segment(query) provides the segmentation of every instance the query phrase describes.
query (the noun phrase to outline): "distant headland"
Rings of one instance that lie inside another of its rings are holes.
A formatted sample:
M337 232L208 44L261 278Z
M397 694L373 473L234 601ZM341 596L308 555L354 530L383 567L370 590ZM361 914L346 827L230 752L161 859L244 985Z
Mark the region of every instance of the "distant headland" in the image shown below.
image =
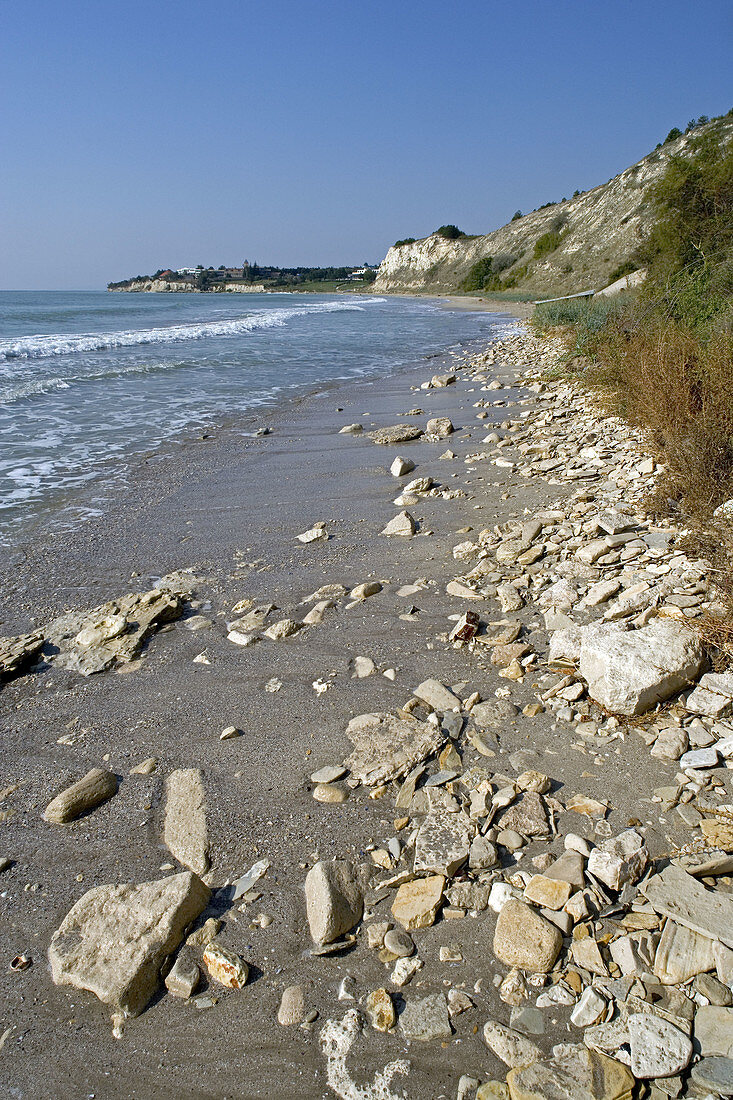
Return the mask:
M360 267L321 267L283 268L259 265L245 260L241 267L233 268L222 265L216 268L199 266L177 269L160 269L151 275L141 275L107 284L107 291L141 292L250 293L273 291L326 291L358 289L374 282L378 265L365 264Z

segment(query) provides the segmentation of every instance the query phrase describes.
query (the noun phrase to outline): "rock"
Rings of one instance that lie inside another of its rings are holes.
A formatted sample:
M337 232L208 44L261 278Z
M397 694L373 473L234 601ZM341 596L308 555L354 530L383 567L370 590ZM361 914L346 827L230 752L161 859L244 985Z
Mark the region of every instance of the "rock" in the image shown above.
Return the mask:
M691 1078L693 1082L705 1090L709 1090L718 1095L727 1096L733 1093L733 1058L715 1057L705 1057L691 1069Z
M459 710L462 706L462 701L447 687L435 679L429 679L420 683L413 693L420 699L426 702L437 711L442 712L453 710Z
M694 1032L695 1046L703 1056L716 1055L733 1058L733 1008L709 1005L698 1007L694 1022Z
M512 829L500 829L496 837L496 843L511 852L518 851L525 845L526 841L519 833Z
M546 973L553 967L562 946L562 936L559 929L522 901L513 898L503 906L497 920L493 943L493 949L496 956L509 966L536 973Z
M171 854L182 864L198 874L204 874L209 868L205 797L201 773L197 768L175 770L169 775L166 782L166 800L163 831L163 839Z
M158 763L158 759L155 757L151 757L145 759L139 764L130 769L130 775L134 775L138 774L143 775L150 775L157 769Z
M596 624L583 628L580 661L580 673L587 683L590 696L609 711L627 715L643 713L693 683L704 668L705 658L699 635L683 625L662 620L655 620L637 630L626 632L614 624Z
M397 1017L392 999L388 991L384 987L368 993L365 1004L365 1012L373 1028L381 1032L387 1032L395 1025Z
M568 883L576 889L582 889L585 884L585 877L584 873L585 857L577 851L568 849L544 871L544 875L549 879Z
M37 631L19 636L0 638L0 679L7 679L17 674L30 664L40 652L45 642L44 633Z
M442 992L419 999L411 1000L406 1003L400 1018L400 1027L406 1038L422 1041L429 1041L435 1039L448 1039L452 1034L452 1029L446 1001Z
M400 719L390 714L379 712L354 717L348 724L346 733L354 745L354 752L344 761L354 779L367 786L372 787L392 779L401 778L428 757L437 753L446 740L445 733L437 726L431 723Z
M511 1100L568 1100L618 1100L631 1100L634 1092L634 1079L630 1071L618 1062L602 1054L579 1045L561 1044L553 1058L538 1060L528 1066L513 1069L508 1073L507 1078Z
M204 947L214 939L218 933L221 927L221 921L210 916L201 926L190 933L186 940L186 946Z
M733 994L729 986L725 985L709 973L702 973L697 976L693 986L694 991L699 993L707 999L711 1005L725 1007L733 1005Z
M426 427L426 434L435 439L442 439L447 437L455 431L454 427L451 421L448 417L439 417L428 420Z
M135 1016L141 1012L158 987L160 970L165 958L177 948L187 927L208 905L210 891L195 874L185 872L160 880L139 884L98 886L88 891L74 905L52 937L49 955L54 984L69 984L78 989L87 989L118 1012Z
M525 792L520 799L504 811L497 823L502 830L513 830L524 836L529 837L545 835L549 832L549 827L545 805L541 796L533 792Z
M314 788L312 792L313 799L321 803L328 804L339 804L345 802L350 796L350 791L348 787L342 784L322 783L318 783Z
M171 995L184 999L190 998L195 991L200 981L201 973L198 965L194 959L181 953L178 957L165 979L165 986Z
M109 799L117 792L118 785L117 776L103 768L93 768L85 776L57 795L48 805L43 815L45 821L55 824L63 824L74 820Z
M485 1043L499 1059L512 1069L532 1064L542 1057L542 1053L539 1047L519 1032L498 1022L490 1020L484 1025L483 1034Z
M588 860L588 871L615 892L625 883L638 881L648 862L648 854L643 838L634 829L628 829L593 849Z
M228 726L220 732L219 739L222 740L227 740L237 738L243 735L243 731L233 726Z
M571 948L573 960L577 966L594 974L604 977L608 977L608 971L601 954L596 939L589 933L589 926L585 924L579 924L575 930Z
M359 423L353 423L345 426L340 429L338 434L355 434L359 433L363 431L363 426Z
M423 435L423 431L418 425L406 423L401 425L392 426L374 430L367 433L367 437L371 439L374 443L382 445L393 445L413 440Z
M655 911L696 932L722 942L727 948L733 948L733 898L719 891L715 892L708 890L693 877L674 864L669 864L664 870L648 879L640 887L641 892L645 895Z
M415 946L411 937L405 932L399 929L390 929L384 933L383 942L384 947L392 954L399 958L406 957L410 957L415 952Z
M441 875L435 875L404 883L399 887L391 910L394 917L407 932L429 927L434 923L442 898L446 879Z
M402 511L389 522L380 534L387 536L412 537L416 531L416 524L414 518L406 511Z
M689 713L718 718L728 717L733 712L733 673L707 673L701 677L698 684L688 697L685 705Z
M332 862L318 862L308 872L305 883L307 914L311 935L314 942L320 946L332 943L345 933L350 931L360 921L363 911L363 900L361 891L355 879L355 868L349 861L337 860Z
M249 968L242 958L229 948L213 939L206 947L203 956L203 960L211 977L217 982L227 988L234 989L242 989L247 982L249 974Z
M483 836L479 835L473 839L469 852L469 866L471 870L482 870L494 867L498 862L498 854L495 845Z
M679 759L680 768L685 769L689 768L700 769L716 767L718 763L718 752L716 748L712 747L691 750L683 754Z
M434 484L434 479L430 476L423 476L411 480L403 489L403 493L416 494L425 493L429 491Z
M331 783L340 779L347 774L347 770L344 766L336 765L327 765L310 774L310 781L316 784L325 783Z
M572 891L569 883L551 879L542 874L532 876L525 889L524 895L527 900L539 906L552 910L559 910L565 905Z
M395 477L402 477L409 473L415 469L415 463L412 461L399 456L397 456L393 461L390 467L390 473Z
M476 635L480 625L480 620L479 616L476 612L468 611L461 616L449 635L449 641L468 642Z
M282 1026L290 1026L297 1025L303 1022L305 1015L305 994L302 986L296 985L287 988L283 991L277 1015L278 1023Z
M446 586L446 591L447 595L461 599L478 600L485 599L481 592L458 581L452 579Z
M480 1085L475 1096L475 1100L510 1100L510 1096L508 1087L505 1082L497 1080L491 1080Z
M672 761L679 759L688 747L688 736L686 730L680 727L673 726L662 729L651 749L651 754L654 758Z
M502 612L507 613L519 610L524 606L524 600L514 586L508 583L500 584L497 588L497 598L500 604Z
M313 525L313 527L302 533L296 536L296 539L303 544L308 544L317 541L328 541L329 536L327 532L325 523L320 522Z
M428 813L418 831L415 843L414 871L429 871L451 878L467 859L474 830L467 816L462 813L454 813L438 808Z
M350 591L349 595L352 600L360 600L365 599L381 591L382 587L381 583L374 581L367 581L356 586Z
M636 1078L649 1078L668 1077L679 1073L687 1067L692 1055L692 1043L686 1035L667 1020L655 1015L643 1013L629 1016L628 1022L631 1050L631 1070Z
M377 670L375 663L370 657L358 656L353 659L352 666L352 677L358 679L363 679L375 674Z
M553 665L571 665L575 666L579 663L582 640L582 628L578 626L573 626L554 631L550 639L548 655L548 664Z
M398 958L390 977L390 981L400 989L409 983L414 974L422 968L424 964L417 956L409 958Z
M518 708L507 700L500 699L478 703L471 709L471 716L476 725L482 730L499 729L506 721L518 715Z
M273 624L264 631L264 636L273 641L281 640L291 636L298 632L302 627L302 623L292 619L286 618Z
M669 985L681 984L698 974L715 969L714 941L673 921L669 918L664 927L654 958L653 971L662 984Z
M580 999L577 1003L570 1017L572 1024L577 1027L582 1028L598 1023L605 1014L607 1007L607 1001L596 990L589 986L584 991Z

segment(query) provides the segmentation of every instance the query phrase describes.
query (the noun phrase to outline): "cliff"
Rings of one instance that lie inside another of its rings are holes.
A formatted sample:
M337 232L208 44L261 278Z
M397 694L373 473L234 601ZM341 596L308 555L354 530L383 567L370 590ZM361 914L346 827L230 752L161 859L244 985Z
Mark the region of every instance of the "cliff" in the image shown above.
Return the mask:
M614 271L631 258L651 223L651 210L646 198L648 187L665 171L671 155L684 154L692 139L710 127L703 127L663 145L606 183L570 199L527 214L486 235L449 240L435 234L409 244L390 248L379 268L373 291L381 293L457 291L475 263L491 256L501 269L501 281L512 279L517 289L543 294L559 295L599 289L611 282ZM554 233L560 238L557 247L536 259L535 246L541 236ZM726 118L708 125L719 128L722 140L733 138L733 121Z

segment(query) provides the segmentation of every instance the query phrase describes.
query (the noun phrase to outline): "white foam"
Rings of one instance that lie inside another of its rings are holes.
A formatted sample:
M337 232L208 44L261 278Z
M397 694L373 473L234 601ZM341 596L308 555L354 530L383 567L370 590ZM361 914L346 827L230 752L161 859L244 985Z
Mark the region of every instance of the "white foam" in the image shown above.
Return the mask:
M375 298L341 302L326 302L291 308L257 310L243 316L230 319L136 330L93 333L34 335L13 339L0 340L0 363L19 359L33 359L116 348L197 340L213 337L238 336L258 329L281 327L294 317L345 311L364 311L365 305L385 301Z

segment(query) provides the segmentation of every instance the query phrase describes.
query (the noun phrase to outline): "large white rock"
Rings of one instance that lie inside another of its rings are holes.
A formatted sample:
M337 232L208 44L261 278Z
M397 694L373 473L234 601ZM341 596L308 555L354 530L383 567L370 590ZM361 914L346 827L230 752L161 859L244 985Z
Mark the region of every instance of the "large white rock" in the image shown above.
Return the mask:
M704 668L706 658L698 634L681 624L659 620L655 620L635 631L627 631L615 624L593 624L583 629L580 653L580 674L586 680L591 697L611 712L629 715L642 713L692 684Z
M703 715L716 718L728 717L733 711L733 673L707 673L701 679L697 687L688 697L686 705L687 709L690 713Z
M161 965L180 943L187 926L198 917L208 903L211 891L195 874L184 872L161 880L139 884L107 885L92 888L77 901L52 937L49 953L53 982L91 991L101 1000L126 1015L139 1015L159 985Z
M636 1078L652 1078L673 1076L685 1069L691 1058L693 1049L691 1039L667 1020L651 1014L634 1014L629 1017L628 1024L631 1052L631 1070Z
M331 862L320 861L311 868L306 877L305 886L307 914L311 935L317 945L332 943L355 926L361 918L363 911L363 897L355 877L355 869L349 861L336 860Z
M416 872L428 871L452 877L468 858L474 829L465 812L453 813L441 808L436 808L427 814L418 831L415 843L414 868Z
M628 881L634 882L640 877L648 862L648 853L642 837L633 829L627 829L614 838L605 841L591 851L588 861L588 871L606 885L617 892Z

